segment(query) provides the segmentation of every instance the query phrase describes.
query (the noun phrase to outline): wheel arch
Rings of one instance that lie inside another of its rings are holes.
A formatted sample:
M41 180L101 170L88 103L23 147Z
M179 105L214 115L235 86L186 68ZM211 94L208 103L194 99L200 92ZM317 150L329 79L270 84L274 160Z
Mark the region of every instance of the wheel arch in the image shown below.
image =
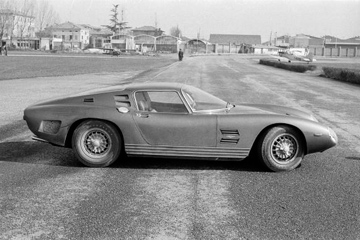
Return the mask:
M250 155L252 155L256 149L257 145L258 147L259 145L266 134L269 130L275 127L284 126L285 126L289 127L293 129L301 136L303 144L304 152L306 155L307 151L307 143L306 138L303 132L297 127L293 125L285 123L277 123L269 125L262 130L258 135L255 140L252 146L250 151Z
M123 145L125 144L124 142L124 138L121 130L116 124L108 120L95 118L83 118L85 119L80 119L71 124L71 125L67 134L65 143L65 147L67 147L71 148L71 145L73 134L76 128L82 123L86 121L92 120L97 121L101 121L111 125L118 131L119 135ZM124 149L123 147L122 149Z

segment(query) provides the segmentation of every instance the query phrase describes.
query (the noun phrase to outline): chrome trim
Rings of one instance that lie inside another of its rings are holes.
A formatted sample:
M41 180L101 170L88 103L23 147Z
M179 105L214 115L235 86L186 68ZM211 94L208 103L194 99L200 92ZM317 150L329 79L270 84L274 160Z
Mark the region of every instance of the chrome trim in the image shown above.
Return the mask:
M151 146L153 145L135 144L125 144L125 150L128 155L138 155L161 156L169 156L167 157L174 156L183 157L206 158L232 158L243 159L249 155L250 149L248 148L238 148L216 147L204 147L182 146L173 146L159 145Z
M32 136L31 139L37 141L46 143L50 143L49 142L36 136Z

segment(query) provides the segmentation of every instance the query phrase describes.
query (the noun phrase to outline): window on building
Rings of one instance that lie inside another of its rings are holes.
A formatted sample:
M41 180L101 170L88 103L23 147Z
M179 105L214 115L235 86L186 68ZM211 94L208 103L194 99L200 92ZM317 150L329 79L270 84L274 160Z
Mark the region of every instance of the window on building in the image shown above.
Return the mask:
M62 39L65 40L65 35L62 35Z
M78 39L78 36L76 34L74 37L75 41L79 40Z
M69 37L70 42L73 38L73 36L71 34Z

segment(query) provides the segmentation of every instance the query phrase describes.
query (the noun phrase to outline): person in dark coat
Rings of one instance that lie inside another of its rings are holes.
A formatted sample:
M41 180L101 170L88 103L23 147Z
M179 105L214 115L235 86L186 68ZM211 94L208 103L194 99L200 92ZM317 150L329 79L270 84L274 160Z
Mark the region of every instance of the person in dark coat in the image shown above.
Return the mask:
M3 51L6 57L8 54L7 55L8 52L7 47L5 44L3 47Z
M0 55L1 55L5 54L3 55L7 56L7 49L6 42L1 41L0 50Z
M183 57L183 53L182 49L180 49L178 54L179 60L180 61L182 61Z

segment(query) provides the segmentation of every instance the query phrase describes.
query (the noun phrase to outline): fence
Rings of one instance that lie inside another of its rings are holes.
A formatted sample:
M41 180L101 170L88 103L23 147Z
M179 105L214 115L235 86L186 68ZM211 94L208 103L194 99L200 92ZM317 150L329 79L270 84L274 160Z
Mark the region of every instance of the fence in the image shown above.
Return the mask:
M360 57L360 51L357 47L353 48L345 48L341 47L333 48L326 48L322 47L324 48L312 48L308 49L316 56L337 57Z

